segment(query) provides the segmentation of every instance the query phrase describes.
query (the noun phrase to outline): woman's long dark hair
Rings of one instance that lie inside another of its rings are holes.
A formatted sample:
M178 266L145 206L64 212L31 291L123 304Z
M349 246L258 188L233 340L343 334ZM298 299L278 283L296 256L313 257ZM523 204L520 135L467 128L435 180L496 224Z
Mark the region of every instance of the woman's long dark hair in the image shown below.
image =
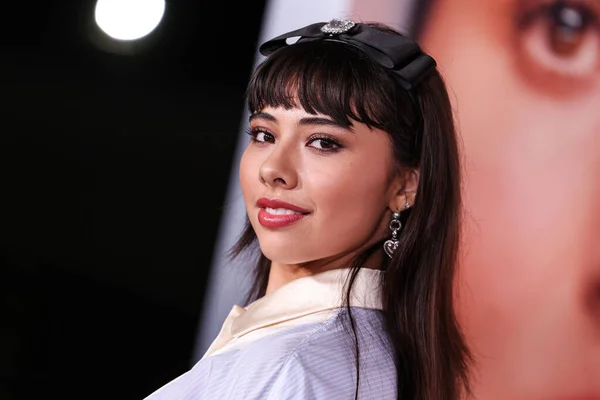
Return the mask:
M468 370L471 359L454 314L454 290L461 217L460 174L459 157L453 114L444 81L436 69L413 92L422 112L423 124L420 130L409 95L394 81L394 76L356 49L329 41L296 43L278 50L257 67L248 87L248 108L253 113L267 106L291 108L301 107L308 112L328 115L338 123L350 126L353 119L389 133L398 168L419 170L420 178L414 206L402 216L404 226L399 238L400 243L392 259L384 261L383 299L386 328L395 350L399 400L457 400L469 390ZM248 301L264 296L271 262L259 251L254 284ZM256 236L249 222L231 254L237 256L252 248L258 249ZM357 256L354 261L347 298L354 278L366 258L374 251L382 251L379 246ZM389 32L390 28L376 24L370 25Z

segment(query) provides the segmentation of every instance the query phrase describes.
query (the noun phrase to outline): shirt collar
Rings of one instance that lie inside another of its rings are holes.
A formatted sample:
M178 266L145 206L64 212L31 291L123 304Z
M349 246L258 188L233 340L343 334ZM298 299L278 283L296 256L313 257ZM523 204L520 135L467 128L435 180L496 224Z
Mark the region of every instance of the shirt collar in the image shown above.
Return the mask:
M286 284L244 308L237 308L239 314L232 323L231 330L232 337L239 337L254 330L311 314L319 312L338 308L344 305L343 301L346 291L346 281L351 270L348 268L331 270L296 279ZM380 310L382 309L381 286L383 271L365 268L361 268L358 273L352 287L350 302L349 306Z

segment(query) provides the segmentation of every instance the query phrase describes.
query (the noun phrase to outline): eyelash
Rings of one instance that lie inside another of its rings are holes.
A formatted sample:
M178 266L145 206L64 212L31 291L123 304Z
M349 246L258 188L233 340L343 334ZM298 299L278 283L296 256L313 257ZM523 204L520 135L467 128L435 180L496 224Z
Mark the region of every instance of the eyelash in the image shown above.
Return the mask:
M538 17L552 18L556 17L554 13L562 8L571 9L579 13L583 19L584 23L590 26L598 26L598 17L596 8L594 6L593 2L584 0L539 0L523 6L520 11L520 16L517 21L520 26L524 27L528 24L532 23L534 19Z
M307 146L315 150L321 153L333 153L337 152L343 148L343 147L338 141L328 135L316 134L309 137L308 142ZM251 143L262 145L263 144L271 142L266 141L261 141L256 138L262 132L265 136L269 136L271 140L275 140L274 135L267 130L263 128L251 128L246 131L250 138ZM308 146L309 145L317 141L321 141L327 145L331 145L335 147L332 148L319 148L312 146Z
M326 153L332 153L337 152L342 149L343 146L336 140L329 136L316 134L309 137L309 143L313 144L312 143L319 140L323 142L334 146L333 148L321 148L311 147L319 152Z
M250 138L251 143L260 144L265 143L265 142L257 140L257 135L261 133L265 133L264 134L269 136L274 139L274 135L269 132L268 130L261 128L250 128L247 130L247 134L251 137Z

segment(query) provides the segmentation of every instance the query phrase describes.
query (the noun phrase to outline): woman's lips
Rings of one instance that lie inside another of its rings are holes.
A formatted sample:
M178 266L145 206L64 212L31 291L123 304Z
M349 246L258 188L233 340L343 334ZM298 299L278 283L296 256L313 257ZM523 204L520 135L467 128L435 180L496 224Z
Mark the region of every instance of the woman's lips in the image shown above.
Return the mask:
M257 201L257 205L260 209L258 213L258 220L261 225L268 228L282 228L293 224L300 220L310 213L308 210L290 203L277 199L262 198Z

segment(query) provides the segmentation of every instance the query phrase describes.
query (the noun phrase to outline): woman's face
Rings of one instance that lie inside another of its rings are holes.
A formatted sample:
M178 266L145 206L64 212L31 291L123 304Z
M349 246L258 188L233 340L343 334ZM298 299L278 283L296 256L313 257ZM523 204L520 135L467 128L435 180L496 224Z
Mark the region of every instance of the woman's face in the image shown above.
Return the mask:
M465 201L467 214L465 245L462 254L460 318L477 357L475 395L480 400L600 399L600 1L504 0L436 0L426 19L427 23L420 42L437 60L450 86L464 143L466 180Z
M390 202L394 197L394 165L389 137L386 133L355 122L350 129L338 125L328 116L310 114L299 108L289 110L268 107L250 117L250 141L241 159L240 176L242 191L249 219L257 235L262 252L270 260L286 264L301 264L321 261L327 263L354 253L370 242L387 234Z

